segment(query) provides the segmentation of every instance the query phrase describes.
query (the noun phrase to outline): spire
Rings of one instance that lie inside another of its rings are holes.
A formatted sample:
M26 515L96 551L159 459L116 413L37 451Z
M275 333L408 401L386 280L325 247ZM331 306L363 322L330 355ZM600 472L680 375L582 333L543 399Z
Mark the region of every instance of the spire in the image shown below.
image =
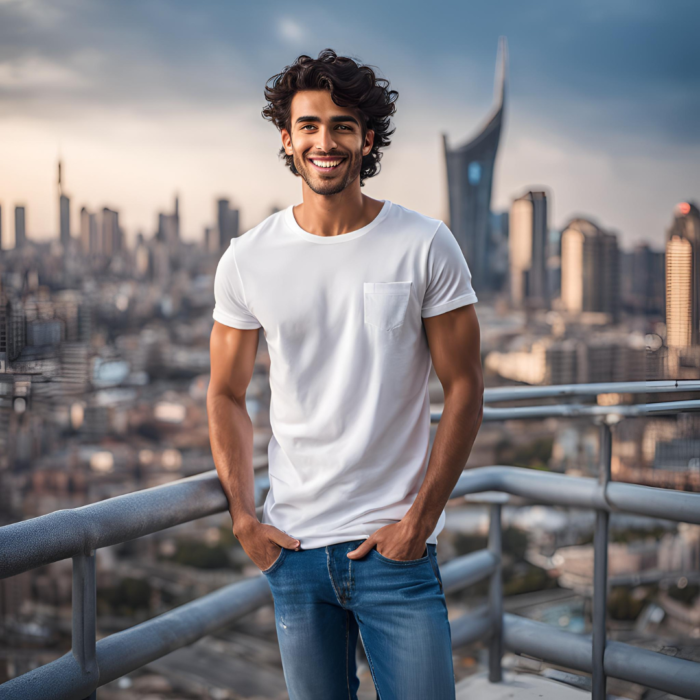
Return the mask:
M494 91L494 100L498 105L497 109L502 108L505 100L505 96L508 54L507 49L507 40L505 36L501 36L499 40L497 56L497 64L495 76Z
M62 164L60 159L59 158L58 165L58 183L59 195L63 195L62 184Z

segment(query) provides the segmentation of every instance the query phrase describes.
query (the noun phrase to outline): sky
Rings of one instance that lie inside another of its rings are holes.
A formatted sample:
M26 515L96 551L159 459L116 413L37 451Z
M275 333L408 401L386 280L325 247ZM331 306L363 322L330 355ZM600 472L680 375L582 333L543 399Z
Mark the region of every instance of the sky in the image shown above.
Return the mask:
M241 210L243 231L261 221L272 209L301 201L300 182L279 161L280 133L261 117L264 83L301 54L315 55L326 46L371 65L399 91L393 143L384 155L381 173L365 185L366 195L395 202L438 218L448 218L441 133L454 145L471 137L485 120L492 105L498 36L506 36L509 50L506 115L494 182L493 209L502 210L527 189L544 188L549 192L550 228L561 228L572 216L585 216L618 233L625 248L643 240L660 249L676 203L700 198L700 46L697 40L700 4L695 0L578 0L574 4L553 0L438 1L271 2L159 0L0 0L0 200L4 248L13 246L13 206L26 204L28 236L39 240L58 236L56 162L62 157L65 190L71 197L72 229L77 233L80 206L118 208L129 241L140 231L150 238L156 228L158 211L170 211L175 193L179 193L183 237L195 241L215 219L215 198L227 195Z

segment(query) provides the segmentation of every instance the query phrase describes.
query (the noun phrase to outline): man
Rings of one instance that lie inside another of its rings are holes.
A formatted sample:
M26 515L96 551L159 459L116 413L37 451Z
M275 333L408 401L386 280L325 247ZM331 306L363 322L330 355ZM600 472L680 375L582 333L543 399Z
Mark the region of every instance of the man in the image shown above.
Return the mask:
M301 179L303 202L271 216L239 238L233 239L216 269L208 408L212 449L238 541L267 578L272 591L284 673L291 700L356 699L355 649L360 634L380 700L451 700L455 692L448 618L436 554L437 536L444 524L444 507L465 464L481 422L483 390L479 351L480 341L470 270L446 224L387 201L373 199L361 193L363 181L379 172L380 149L389 145L397 94L369 68L326 49L315 59L303 55L267 83L265 116L280 129L286 165ZM260 523L256 517L252 461L253 432L244 397L253 371L260 326L265 334L270 354L271 422L273 434L268 448L270 486ZM428 461L430 414L428 383L431 359L445 392L444 410Z

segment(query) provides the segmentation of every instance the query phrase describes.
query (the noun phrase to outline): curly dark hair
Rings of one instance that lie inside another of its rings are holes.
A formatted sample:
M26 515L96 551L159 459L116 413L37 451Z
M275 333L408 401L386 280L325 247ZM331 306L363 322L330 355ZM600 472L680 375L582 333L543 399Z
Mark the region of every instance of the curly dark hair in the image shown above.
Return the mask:
M391 118L396 112L397 90L389 90L389 81L376 75L372 67L362 64L351 58L339 56L332 49L328 48L321 51L316 59L302 54L289 66L268 80L264 92L267 104L262 111L263 118L272 122L280 129L290 129L292 99L299 90L328 90L334 103L342 107L357 108L364 118L363 135L369 130L374 131L374 143L371 152L362 158L360 177L361 186L366 178L373 177L380 171L381 149L389 146L395 129L391 129ZM293 164L293 156L287 155L282 147L280 154L294 175L300 175Z

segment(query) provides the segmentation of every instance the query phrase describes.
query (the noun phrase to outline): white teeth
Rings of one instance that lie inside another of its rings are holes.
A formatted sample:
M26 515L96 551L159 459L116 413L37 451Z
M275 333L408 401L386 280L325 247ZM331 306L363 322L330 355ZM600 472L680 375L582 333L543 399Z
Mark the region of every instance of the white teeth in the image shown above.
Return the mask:
M332 161L317 161L312 159L312 161L316 166L324 168L328 168L337 166L341 161L340 160Z

